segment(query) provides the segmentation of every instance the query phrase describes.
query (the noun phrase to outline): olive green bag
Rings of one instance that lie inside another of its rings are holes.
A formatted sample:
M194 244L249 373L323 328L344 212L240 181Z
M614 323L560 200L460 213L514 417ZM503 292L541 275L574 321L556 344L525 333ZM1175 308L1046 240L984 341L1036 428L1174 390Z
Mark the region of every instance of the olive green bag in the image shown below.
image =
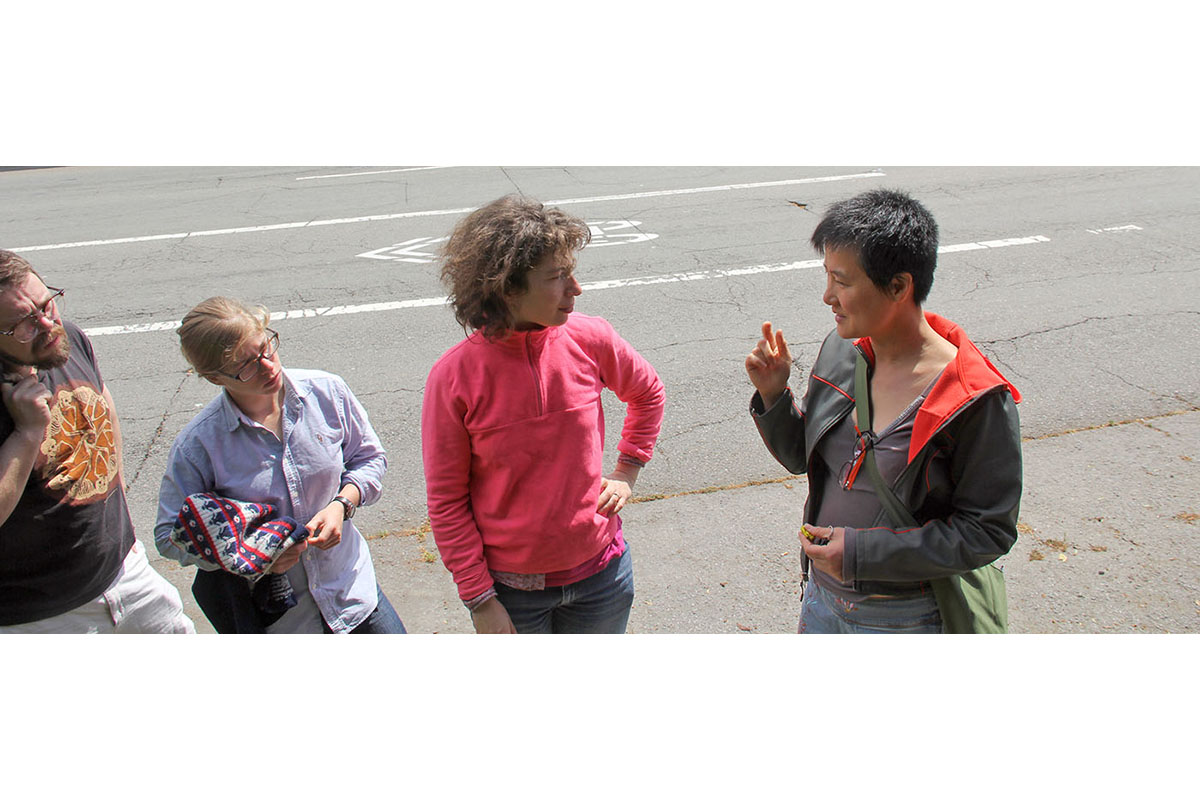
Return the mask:
M1003 572L992 563L968 572L930 581L939 609L945 633L1007 633L1007 596ZM898 527L919 527L919 523L885 483L878 468L872 448L868 444L864 457L864 464L871 479L879 499L887 511L894 525ZM867 363L863 355L859 352L855 375L855 399L858 428L864 432L871 429L870 401L867 381Z

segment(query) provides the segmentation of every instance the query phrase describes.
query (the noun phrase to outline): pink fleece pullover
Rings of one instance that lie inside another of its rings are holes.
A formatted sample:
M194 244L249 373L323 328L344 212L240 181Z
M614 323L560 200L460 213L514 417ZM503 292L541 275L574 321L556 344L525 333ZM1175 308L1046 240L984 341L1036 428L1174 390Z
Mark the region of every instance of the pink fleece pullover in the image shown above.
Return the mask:
M604 319L572 313L565 325L528 332L513 332L500 341L489 341L476 331L444 354L431 369L425 388L422 415L422 447L430 522L441 558L453 576L463 601L479 596L494 584L489 570L533 574L567 570L594 558L612 542L620 522L596 512L603 466L605 428L601 392L607 386L627 407L618 451L644 463L650 459L661 424L666 393L655 371Z

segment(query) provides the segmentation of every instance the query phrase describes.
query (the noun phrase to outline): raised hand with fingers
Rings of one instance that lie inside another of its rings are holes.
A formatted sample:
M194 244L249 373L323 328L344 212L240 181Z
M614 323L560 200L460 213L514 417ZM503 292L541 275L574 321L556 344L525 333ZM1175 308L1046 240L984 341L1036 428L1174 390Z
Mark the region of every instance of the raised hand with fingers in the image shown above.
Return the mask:
M751 382L762 397L764 407L770 408L783 393L787 386L791 371L793 360L782 332L773 330L772 323L768 321L762 324L762 338L746 359L745 366Z

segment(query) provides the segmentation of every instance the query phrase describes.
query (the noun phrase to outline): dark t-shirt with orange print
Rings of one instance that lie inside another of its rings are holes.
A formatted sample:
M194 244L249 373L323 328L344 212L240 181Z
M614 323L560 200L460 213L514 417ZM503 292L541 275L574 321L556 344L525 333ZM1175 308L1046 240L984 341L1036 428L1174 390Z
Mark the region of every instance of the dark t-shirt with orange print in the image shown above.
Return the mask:
M51 420L24 494L0 530L0 626L42 620L72 610L100 595L116 576L135 539L121 479L112 412L103 399L104 384L89 339L76 325L63 321L71 344L70 358L63 367L39 371L39 379L51 393ZM7 438L14 426L6 408L0 403L0 442Z

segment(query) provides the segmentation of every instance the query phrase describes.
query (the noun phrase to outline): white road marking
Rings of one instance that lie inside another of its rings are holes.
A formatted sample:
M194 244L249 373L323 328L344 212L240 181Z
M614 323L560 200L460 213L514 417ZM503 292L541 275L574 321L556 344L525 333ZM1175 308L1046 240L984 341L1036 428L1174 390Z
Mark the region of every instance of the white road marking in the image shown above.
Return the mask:
M1135 230L1139 231L1144 229L1136 225L1131 224L1127 225L1097 229L1087 229L1088 232L1094 234L1101 234L1107 232L1115 232Z
M175 239L183 239L194 236L211 236L263 232L287 229L461 214L471 213L475 207L467 207L344 218L273 224L181 233L164 234L9 248L16 252L27 252ZM886 173L875 171L865 173L763 182L656 191L544 201L546 206L559 206L575 204L741 190L884 177Z
M823 266L821 258L803 261L783 262L734 268L672 273L605 280L581 284L584 291L592 291L669 283L709 280L759 274L819 268ZM273 314L272 321L389 311L445 305L447 297L430 297L417 299L346 306L322 307L290 310ZM967 243L940 247L939 254L954 253L1049 242L1049 237L1035 236ZM180 321L163 322L90 328L83 331L91 337L107 335L169 331L179 327Z
M1045 242L1051 241L1046 237L1040 235L1031 237L996 240L939 247L939 253L961 252L975 250Z
M885 177L885 173L878 171L865 173L763 182L727 185L674 190L664 190L552 201L545 201L546 206L557 206L581 203L648 198L653 197L691 194L796 185Z
M420 167L401 168L386 170L366 171L362 172L324 175L318 175L299 177L294 179L298 181L335 178L354 177L370 175L400 173L418 171L432 170L450 168L447 166L424 166Z

